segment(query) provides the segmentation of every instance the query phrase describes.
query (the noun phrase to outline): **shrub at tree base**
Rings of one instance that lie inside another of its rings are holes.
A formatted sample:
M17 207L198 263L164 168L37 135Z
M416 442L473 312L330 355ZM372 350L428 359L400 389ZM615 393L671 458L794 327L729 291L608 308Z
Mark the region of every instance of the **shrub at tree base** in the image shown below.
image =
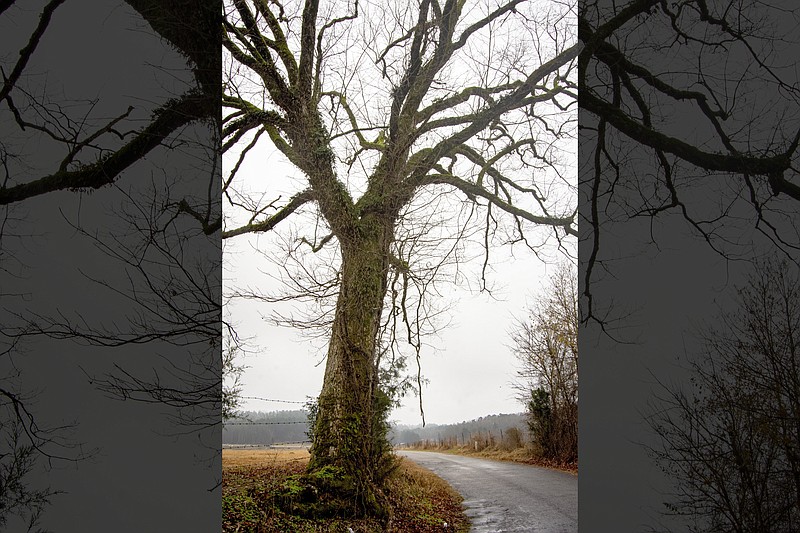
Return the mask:
M309 518L345 517L358 514L358 509L353 506L357 499L357 489L352 481L340 467L326 466L309 474L289 476L283 483L280 490L274 497L274 504L286 513Z
M309 437L312 442L312 459L309 463L306 474L295 479L281 496L283 510L305 516L374 516L387 521L391 520L391 512L382 487L386 479L397 467L396 459L391 453L391 446L387 437L390 426L388 420L393 402L379 387L376 391L372 410L365 415L351 412L341 415L336 424L320 416L319 404L307 404L311 426ZM336 412L327 408L326 413ZM329 398L321 401L333 401Z

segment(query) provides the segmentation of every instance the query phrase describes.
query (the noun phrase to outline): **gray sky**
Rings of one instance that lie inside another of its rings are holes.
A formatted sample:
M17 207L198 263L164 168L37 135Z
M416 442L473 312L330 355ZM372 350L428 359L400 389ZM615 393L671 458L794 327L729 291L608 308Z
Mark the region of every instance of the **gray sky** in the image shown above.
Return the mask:
M611 305L625 327L621 335L628 343L614 342L593 323L579 329L581 361L579 443L580 454L579 521L597 531L687 531L682 519L661 516L676 481L656 467L643 445L660 446L660 440L645 418L664 406L656 398L664 393L661 385L689 390L687 361L692 358L708 358L694 332L708 324L718 325L720 308L731 310L735 286L745 283L753 258L776 249L772 242L756 230L756 215L741 177L701 171L668 155L679 196L694 220L714 221L725 208L726 216L712 226L713 242L734 259L726 262L683 217L679 209L652 218L624 216L657 196L650 185L657 163L651 151L621 134L609 133L605 142L621 167L618 174L609 164L600 188L601 196L616 184L610 209L599 208L601 228L600 255L609 270L596 270L592 289L595 305ZM698 62L704 79L713 79L722 107L732 112L723 126L736 145L758 154L764 146L775 146L784 134L774 121L792 133L797 129L796 102L771 85L771 76L760 70L743 47L730 46L723 55L698 57L694 50L680 47L668 19L653 17L646 26L640 18L621 29L615 38L639 64L681 88L694 87ZM689 105L680 105L644 90L643 98L650 103L657 129L711 151L726 152L699 110ZM773 31L789 40L769 42L766 49L775 51L775 68L789 85L796 84L797 70L787 73L796 63L788 52L796 51L794 18L776 10L758 30ZM590 186L594 177L595 119L583 111L578 120L587 127L581 140L582 184L580 203L583 217L590 217ZM765 217L793 247L797 242L797 203L780 196L764 206ZM585 267L593 244L588 237L580 245L581 264ZM589 62L587 86L593 84L594 65ZM674 44L666 55L660 45L667 42ZM605 10L617 4L607 1L598 3ZM740 82L738 73L747 70L747 81ZM762 53L761 42L752 46Z
M616 262L613 279L610 275L594 286L595 302L614 302L616 313L631 313L623 322L626 329L618 332L626 342L619 343L602 334L594 323L580 329L579 346L581 357L579 447L581 456L580 499L581 522L596 524L597 530L645 531L659 523L664 491L669 487L669 481L648 456L642 444L655 444L657 439L644 420L659 389L657 380L670 384L681 383L687 376L680 366L686 363L685 351L692 352L697 344L689 331L703 320L713 318L716 300L724 297L737 270L736 264L728 265L703 242L690 235L678 217L667 217L665 223L657 225L655 233L661 250L643 245L650 228L643 225L615 228L615 242L624 261Z
M517 317L523 317L552 270L547 262L565 259L552 240L543 249L542 260L523 247L493 249L487 279L491 294L477 291L482 261L480 256L459 268L466 272L464 280L470 285L450 283L440 286L443 294L435 303L450 305L438 334L425 337L421 357L422 375L430 381L423 388L423 404L426 422L448 423L471 419L490 414L520 412L524 409L511 386L518 365L510 347L509 333ZM243 377L243 395L290 401L305 401L306 397L318 395L322 384L328 338L312 338L303 331L274 325L269 318L277 309L285 313L304 308L302 303L277 304L238 299L232 301L227 310L239 336L248 341L251 352L241 360L248 367ZM223 284L227 289L249 287L265 292L280 291L279 269L259 252L278 249L274 236L248 234L225 240ZM266 142L262 152L251 158L238 180L254 188L264 183L264 176L258 169L265 166L270 169L270 190L281 191L283 185L289 190L297 170L281 160ZM403 400L403 406L393 412L392 419L403 424L422 423L417 397L410 395ZM264 411L297 408L297 405L244 399L242 409ZM240 214L230 211L229 227L233 227ZM416 362L409 359L409 371L416 373ZM534 233L545 237L550 230L542 228ZM285 234L291 230L279 225L278 232ZM473 254L481 254L480 248L473 248Z
M468 245L462 254L472 260L458 265L457 283L438 285L441 295L433 300L434 306L448 305L448 312L441 317L438 335L425 336L421 356L422 374L430 383L422 388L426 422L449 423L496 413L522 412L523 408L510 385L516 370L515 358L507 344L515 317L521 317L546 278L546 263L561 259L554 237L540 249L544 262L520 246L509 248L492 248L491 268L487 280L495 298L478 293L482 247ZM243 378L243 395L297 401L317 395L321 388L327 339L309 339L297 331L275 327L263 318L277 309L289 312L285 306L238 301L226 309L240 336L249 339L256 352L243 360L249 366ZM381 77L380 62L374 60L382 48L406 31L391 27L392 8L379 3L366 3L351 32L335 42L323 69L324 89L347 92L348 100L358 115L359 126L383 127L392 84ZM555 32L552 20L538 22L550 28L547 35L535 24L511 16L503 18L490 38L482 31L473 35L470 46L456 52L426 102L476 84L505 84L507 71L513 80L541 65L540 58L554 55L549 40ZM264 134L256 149L250 151L234 182L236 190L261 200L261 206L283 194L279 207L304 187L305 178L278 153ZM243 235L225 241L223 250L225 289L249 287L272 292L280 286L272 278L281 270L254 250L259 249L277 258L279 239L271 235ZM551 212L568 212L578 201L551 169L519 168L519 161L510 156L499 163L508 176L530 178L533 173L551 204ZM549 134L540 130L539 124L529 125L521 116L517 125L529 136L543 136L537 150L551 149L562 158L560 171L567 181L576 179L576 141L563 140L549 145ZM463 193L449 192L446 201L435 208L417 198L422 209L414 214L415 220L430 212L441 218L442 232L455 235ZM338 166L337 172L354 198L359 197L377 160L374 151L361 156L352 167ZM313 235L314 213L308 213L297 222L297 212L279 224L276 231L288 242L297 242L300 235ZM409 396L391 417L400 423L421 423L417 397ZM517 7L536 20L564 7L548 2L533 2ZM239 91L260 103L264 89L237 77ZM291 408L297 405L247 400L242 409L267 410ZM225 202L226 229L233 229L248 219ZM475 19L494 7L491 3L475 2L465 11L467 19ZM526 222L526 231L535 244L554 232L549 228L532 228ZM223 161L223 176L227 176L239 154L231 149ZM564 43L574 39L574 27L562 21ZM527 195L520 207L539 212L535 201ZM341 137L335 147L340 158L345 141ZM409 371L416 373L416 362L409 356ZM241 148L253 137L248 134L238 143ZM551 104L541 103L542 109L555 110ZM565 246L575 247L574 239L569 238ZM503 240L503 228L494 241ZM513 55L514 67L506 65ZM421 260L435 262L433 255ZM385 27L374 22L385 19ZM320 262L316 268L329 266Z
M520 254L516 259L495 261L492 277L496 282L495 298L451 285L444 298L455 302L449 313L452 322L437 335L428 337L421 356L422 374L430 382L422 389L426 422L450 423L498 413L522 412L523 408L510 385L518 365L511 350L508 334L516 317L522 317L526 308L533 300L551 269L531 254ZM269 315L272 305L240 300L231 305L230 312L241 337L250 337L259 350L243 359L248 366L243 378L243 395L285 400L304 401L306 396L317 396L322 386L326 340L309 338L299 331L275 326L263 317ZM258 237L243 236L226 243L225 282L275 287L276 283L258 270L272 266L250 248L258 243ZM417 397L409 396L404 399L402 408L393 411L392 419L405 424L421 423ZM292 405L245 399L241 408L248 410L294 409Z
M32 399L29 405L40 428L77 423L75 429L58 435L97 453L78 463L54 460L51 470L40 469L27 481L31 487L62 491L45 511L42 526L57 532L202 530L220 524L219 492L208 491L219 479L219 462L216 466L219 431L180 437L166 415L175 413L160 406L109 399L87 378L113 371L115 363L138 377L151 377L155 371L165 373L165 356L178 366L185 360L186 350L157 343L116 349L91 347L69 340L24 339L10 356L0 357L0 376L4 385ZM152 179L157 183L164 173L189 177L197 174L195 154L155 150L122 175L117 185L89 193L63 192L49 194L12 206L2 240L0 279L3 327L13 326L33 313L52 315L61 312L75 322L80 314L89 326L119 324L124 330L131 311L130 301L87 279L89 275L124 291L129 281L119 263L108 258L89 238L82 238L70 224L81 225L87 232L111 232L124 243L130 242L119 213L129 186L136 193ZM70 1L58 8L19 85L37 94L44 93L53 105L61 105L74 118L87 111L86 99L98 99L87 120L89 130L134 106L131 122L123 121L119 129L140 128L154 107L186 89L189 76L184 61L150 30L140 16L125 4ZM20 166L11 166L15 180L24 181L53 170L65 155L64 146L47 142L44 135L21 135L4 105L0 120L3 144L21 152ZM28 40L45 2L23 2L11 7L0 20L0 41L10 63ZM76 456L78 451L47 447L48 452ZM7 523L8 531L24 531L18 522ZM7 444L3 440L0 449L5 454ZM194 242L186 248L196 250Z

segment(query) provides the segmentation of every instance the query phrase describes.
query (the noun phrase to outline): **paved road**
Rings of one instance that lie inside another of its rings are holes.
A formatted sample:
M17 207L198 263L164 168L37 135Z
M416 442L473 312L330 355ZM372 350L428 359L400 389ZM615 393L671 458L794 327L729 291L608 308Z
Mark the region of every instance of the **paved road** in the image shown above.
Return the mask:
M548 469L521 464L430 452L397 451L402 455L431 470L451 484L463 496L467 514L472 522L471 532L478 533L522 532L541 533L576 533L578 529L578 483L577 476Z

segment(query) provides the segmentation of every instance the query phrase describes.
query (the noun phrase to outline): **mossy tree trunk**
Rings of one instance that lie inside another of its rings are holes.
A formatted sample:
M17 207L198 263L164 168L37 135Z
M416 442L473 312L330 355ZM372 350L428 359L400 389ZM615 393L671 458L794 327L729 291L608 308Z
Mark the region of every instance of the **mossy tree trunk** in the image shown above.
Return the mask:
M386 512L380 487L387 464L385 435L380 430L384 409L378 388L377 347L381 314L387 286L390 248L393 236L393 221L371 216L361 218L355 238L339 240L342 255L341 284L328 351L323 387L319 398L309 472L332 466L337 468L356 497L353 503L357 510L372 514L382 514Z
M358 203L354 201L335 173L335 164L327 130L317 113L305 108L296 114L287 128L293 141L294 162L307 174L310 191L340 248L341 262L339 278L340 288L332 327L323 386L318 402L308 474L312 479L327 480L332 470L339 479L333 488L339 498L356 512L384 516L388 511L381 488L389 463L383 422L388 406L378 387L377 345L379 341L379 326L387 288L391 249L398 212L411 196L408 188L387 187L391 174L381 167L370 177L368 189ZM332 487L318 487L326 491Z

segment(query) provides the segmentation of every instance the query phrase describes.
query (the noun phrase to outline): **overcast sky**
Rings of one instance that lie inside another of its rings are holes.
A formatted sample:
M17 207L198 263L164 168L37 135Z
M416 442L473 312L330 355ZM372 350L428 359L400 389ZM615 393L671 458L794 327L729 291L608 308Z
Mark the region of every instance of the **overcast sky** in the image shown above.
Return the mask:
M493 298L485 293L472 292L452 285L445 298L455 301L449 312L452 321L438 335L427 338L421 357L422 373L430 382L422 389L426 422L448 423L471 419L490 414L520 412L524 409L511 385L518 365L510 347L509 334L516 317L522 317L527 305L531 303L551 268L526 253L524 258L496 262L493 277L497 283ZM327 339L310 339L300 331L285 327L277 327L264 317L270 314L272 305L240 300L231 305L231 316L241 337L251 337L257 352L242 359L248 367L243 378L243 395L293 401L304 401L306 397L318 395L322 385ZM226 283L237 282L266 287L277 284L259 270L271 267L249 247L259 241L254 237L244 237L226 244ZM403 407L392 412L392 419L404 424L421 424L417 397L404 398ZM292 405L244 399L241 407L246 410L271 410L296 408Z
M512 256L510 248L492 250L492 265L487 279L493 294L478 291L480 259L466 265L470 286L451 284L442 286L443 296L436 301L438 305L450 304L439 333L427 337L421 355L422 376L430 381L423 388L423 405L426 423L452 423L492 414L522 412L523 407L511 385L518 366L508 337L516 319L523 317L556 265L547 263L566 259L551 242L542 255L546 260L539 259L526 249L514 247ZM276 304L237 299L225 310L241 338L247 339L252 352L241 359L248 367L243 377L243 395L280 400L302 402L319 394L322 384L328 338L311 338L301 330L275 326L269 318L274 311L302 307L302 303ZM224 248L224 284L226 288L251 287L266 292L278 291L282 285L274 279L279 269L258 251L275 249L272 236L250 234L226 240ZM240 178L244 183L263 183L265 167L273 180L278 182L299 174L266 146L261 153L251 157ZM403 401L403 406L392 413L392 419L403 424L422 423L417 396L409 395ZM296 404L244 399L242 410L276 410L298 408ZM409 361L409 370L416 373L416 362ZM272 182L271 190L281 190L280 184Z
M625 217L625 206L640 206L656 166L652 152L621 134L611 133L605 139L621 168L606 167L600 195L613 188L615 198L598 211L602 231L600 254L608 270L596 270L591 292L597 308L612 307L621 329L614 334L628 342L616 342L602 333L596 323L585 324L579 331L579 350L581 355L579 445L580 452L579 521L594 531L688 531L684 520L661 516L676 481L661 471L647 454L646 444L658 448L662 443L645 419L665 406L657 400L664 387L690 389L686 361L709 359L696 333L709 325L719 325L720 309L732 309L736 288L746 282L756 256L776 251L775 243L756 230L756 214L738 176L701 172L688 164L669 160L682 203L694 220L716 221L711 241L733 259L726 261L676 210L653 217ZM619 32L618 37L640 64L669 80L680 80L680 73L693 73L701 62L703 76L726 88L723 106L739 105L723 127L755 153L781 136L769 117L785 113L782 126L797 132L796 103L762 81L771 78L757 68L744 47L727 49L719 66L727 75L712 73L710 56L699 62L696 55L678 47L670 21L644 26L638 20ZM653 124L666 133L693 142L702 139L701 149L724 151L695 107L653 98ZM780 197L772 199L764 210L766 218L792 246L797 244L797 202ZM593 183L596 118L582 111L579 119L586 137L581 138L582 185ZM788 38L796 34L794 19L777 10L763 27ZM775 46L776 64L788 65L793 43L775 40L768 47ZM581 188L580 206L583 220L590 219L589 185ZM584 269L592 252L592 240L583 239L579 253ZM672 54L651 44L676 41ZM736 73L746 70L751 81L739 83ZM785 75L789 85L796 84L797 71ZM759 122L750 117L751 109L759 109ZM588 85L596 83L590 62ZM606 1L599 4L609 9L615 3ZM751 97L754 105L741 104ZM667 119L656 121L659 112ZM619 185L626 180L634 186Z
M157 343L117 348L90 347L77 342L36 338L23 340L11 353L0 358L1 384L25 397L40 428L77 424L74 430L56 433L87 452L97 452L78 462L54 460L48 470L42 457L31 479L23 480L28 488L60 490L44 513L42 527L61 533L100 531L199 531L220 524L219 491L209 491L219 479L218 431L214 429L180 437L187 429L175 427L165 415L176 413L161 406L116 400L102 393L89 379L113 371L115 364L144 379L184 364L188 350ZM1 212L4 224L0 253L0 292L2 296L2 326L12 327L36 314L56 316L58 312L78 325L78 314L89 328L118 325L124 330L132 314L130 301L88 278L95 278L123 291L131 284L120 263L102 252L90 238L82 238L74 225L107 238L106 231L127 245L134 241L120 215L123 205L131 208L125 193L133 190L131 198L164 175L197 176L197 156L190 152L155 150L124 173L116 185L89 192L64 191L33 198ZM69 2L58 8L19 84L78 119L88 112L87 131L132 107L131 122L121 121L119 129L140 128L154 107L185 90L190 77L184 60L153 33L139 15L124 3ZM22 136L4 105L0 114L0 140L21 155L11 165L13 181L25 181L51 172L64 157L64 147L28 131ZM28 40L46 1L13 4L0 19L0 47L11 61ZM45 445L48 452L76 458L80 450ZM12 520L3 531L25 531L21 524ZM24 97L16 101L28 117L36 115L23 107ZM99 100L89 113L86 99ZM0 454L8 451L4 432ZM195 242L186 245L186 250L197 250Z
M511 385L518 365L509 345L509 332L546 281L548 263L565 259L552 240L539 250L542 260L520 246L491 249L491 263L487 278L492 294L478 293L482 249L479 245L464 250L472 260L457 267L462 276L456 283L438 285L441 296L434 299L434 306L448 306L448 312L440 318L439 334L424 337L421 356L422 376L430 381L423 389L425 422L452 423L492 414L520 412L524 409ZM289 313L289 307L240 300L225 309L239 336L249 339L254 352L242 361L249 367L243 377L243 395L290 401L303 401L320 393L328 338L309 339L300 331L273 326L267 318L276 310ZM377 35L375 43L351 34L346 54L330 53L326 82L336 89L339 78L350 80L340 90L347 91L350 102L359 113L379 115L387 109L391 86L371 59L382 46L380 39L393 40L368 24L386 15L380 4L367 4L354 27L365 35ZM514 16L496 27L491 39L476 33L473 49L455 54L441 82L447 88L429 96L433 98L472 84L486 83L480 73L488 69L480 61L502 59L488 80L503 79L504 54L527 45L529 54L521 54L516 67L531 70L539 65L536 53L552 54L547 36L538 34L533 26L514 26ZM269 261L280 254L275 235L240 235L223 243L225 289L249 287L264 292L274 292L281 287L274 279L281 269ZM305 187L306 178L273 149L265 134L237 172L234 188L260 200L262 205L283 195L277 206L284 205L288 198ZM514 162L501 162L503 171L529 180L532 172L548 199L559 204L552 212L567 212L578 203L573 189L570 193L551 169L532 168L518 169ZM360 197L376 158L365 153L350 168L340 163L337 172L354 198ZM451 190L436 212L448 236L457 231L463 194ZM296 243L300 235L313 235L314 217L307 214L301 223L295 213L274 230L287 241ZM562 158L560 172L568 179L575 176L577 144L564 139L547 148ZM408 424L422 423L417 397L409 396L391 416L397 422ZM298 404L244 400L243 410L271 410L293 408ZM240 211L225 203L226 230L247 222ZM549 228L533 228L526 222L527 235L535 244L554 231ZM251 92L254 103L260 100L263 89L237 77L241 92ZM223 176L227 176L239 155L234 148L223 159ZM535 18L547 16L542 3L533 2L523 10ZM466 17L478 17L492 5L476 3ZM433 209L422 200L414 199L423 209L414 213L414 221ZM534 126L528 134L544 136L540 149L551 140ZM532 197L524 199L533 205L519 204L521 208L538 209ZM570 237L566 244L574 258L576 245ZM408 371L416 373L416 362L410 356ZM249 143L252 134L239 140L239 149ZM267 259L255 250L267 251Z

